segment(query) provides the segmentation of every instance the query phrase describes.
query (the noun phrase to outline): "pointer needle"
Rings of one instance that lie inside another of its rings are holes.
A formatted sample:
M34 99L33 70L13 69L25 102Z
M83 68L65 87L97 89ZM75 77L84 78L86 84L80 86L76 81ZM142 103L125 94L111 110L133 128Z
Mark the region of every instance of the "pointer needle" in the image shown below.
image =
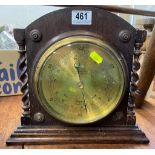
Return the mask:
M87 107L85 98L84 94L84 90L83 85L81 81L79 70L80 68L80 63L75 63L74 66L76 68L78 75L80 83L79 86L81 89L82 94L84 102L84 107L87 113Z

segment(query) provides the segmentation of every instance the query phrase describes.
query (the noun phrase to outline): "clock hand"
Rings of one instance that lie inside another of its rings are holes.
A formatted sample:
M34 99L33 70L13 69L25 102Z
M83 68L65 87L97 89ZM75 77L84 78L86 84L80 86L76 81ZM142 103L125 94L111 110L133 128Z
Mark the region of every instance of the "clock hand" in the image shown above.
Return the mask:
M81 89L83 90L81 90L84 102L84 107L87 113L87 105L86 105L84 93L83 88Z
M78 74L79 79L80 83L80 86L83 98L84 102L84 106L87 113L87 109L86 100L84 94L84 89L83 85L81 81L80 73L79 72L80 65L81 64L77 63L74 65Z

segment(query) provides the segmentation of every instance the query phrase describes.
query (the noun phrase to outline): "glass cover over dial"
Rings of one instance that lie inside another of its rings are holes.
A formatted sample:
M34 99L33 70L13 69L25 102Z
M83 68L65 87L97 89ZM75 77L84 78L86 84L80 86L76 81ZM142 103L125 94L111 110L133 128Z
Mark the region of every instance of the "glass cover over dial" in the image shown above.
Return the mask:
M62 121L75 124L85 124L94 122L101 119L105 117L109 114L116 108L120 101L123 95L125 88L125 77L124 64L120 60L120 58L112 48L102 41L96 38L88 36L73 36L61 40L57 42L52 45L43 53L38 62L36 66L36 71L34 75L35 89L39 100L44 109L51 115L56 118Z

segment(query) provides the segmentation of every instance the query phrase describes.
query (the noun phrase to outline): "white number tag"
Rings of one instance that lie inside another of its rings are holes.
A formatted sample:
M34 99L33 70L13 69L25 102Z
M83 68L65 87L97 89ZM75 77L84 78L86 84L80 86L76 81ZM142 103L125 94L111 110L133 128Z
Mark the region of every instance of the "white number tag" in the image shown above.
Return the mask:
M72 13L72 25L91 25L92 23L92 11L82 10L73 10Z

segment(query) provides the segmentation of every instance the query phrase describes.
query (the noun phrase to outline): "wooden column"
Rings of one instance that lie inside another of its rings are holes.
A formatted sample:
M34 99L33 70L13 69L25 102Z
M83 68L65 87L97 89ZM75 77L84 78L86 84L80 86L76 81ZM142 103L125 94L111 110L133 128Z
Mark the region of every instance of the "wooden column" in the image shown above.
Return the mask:
M146 52L142 65L139 78L138 84L138 88L135 93L136 100L135 101L136 107L139 108L143 105L144 99L149 88L154 76L155 72L155 25L154 27L151 38L150 39L148 46L146 50Z

